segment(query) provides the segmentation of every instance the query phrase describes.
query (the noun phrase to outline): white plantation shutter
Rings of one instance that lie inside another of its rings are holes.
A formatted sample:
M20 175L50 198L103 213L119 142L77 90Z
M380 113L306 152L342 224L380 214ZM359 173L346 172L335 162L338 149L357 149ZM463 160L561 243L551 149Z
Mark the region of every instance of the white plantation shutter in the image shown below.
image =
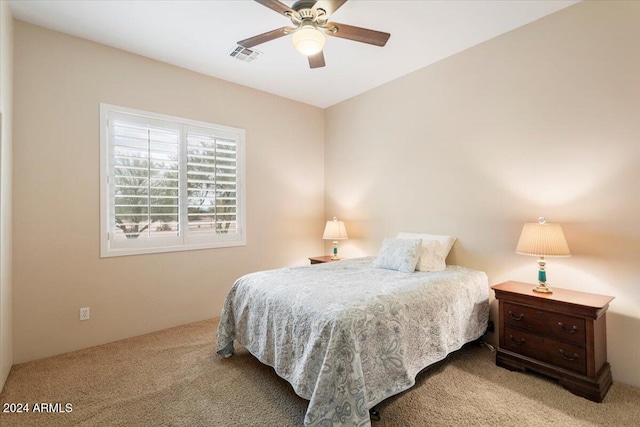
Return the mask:
M195 249L245 244L243 205L242 170L244 131L237 129L104 105L101 106L104 133L101 137L104 172L101 182L103 207L101 215L103 234L101 255L107 256Z
M154 239L151 245L173 245L178 244L179 229L179 132L168 124L163 127L156 127L135 122L132 118L112 120L112 131L113 135L112 178L113 197L111 214L113 223L113 247L150 246L145 240Z
M232 137L220 134L216 135L205 129L198 129L191 127L186 130L187 185L188 233L191 239L196 240L199 236L218 235L222 238L232 238L240 232L240 228L238 224L238 155L237 148L238 142Z

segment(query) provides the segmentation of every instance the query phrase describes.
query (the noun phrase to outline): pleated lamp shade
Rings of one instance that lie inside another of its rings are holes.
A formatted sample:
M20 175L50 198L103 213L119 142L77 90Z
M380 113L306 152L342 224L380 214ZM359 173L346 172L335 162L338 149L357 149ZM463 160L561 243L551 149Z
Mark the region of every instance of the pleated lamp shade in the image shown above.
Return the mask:
M348 237L345 226L343 221L340 221L335 218L332 220L327 222L324 231L323 235L323 239L328 240L337 240L348 239Z
M560 224L541 222L537 223L525 223L516 249L516 253L526 255L545 257L567 257L571 255L568 245Z

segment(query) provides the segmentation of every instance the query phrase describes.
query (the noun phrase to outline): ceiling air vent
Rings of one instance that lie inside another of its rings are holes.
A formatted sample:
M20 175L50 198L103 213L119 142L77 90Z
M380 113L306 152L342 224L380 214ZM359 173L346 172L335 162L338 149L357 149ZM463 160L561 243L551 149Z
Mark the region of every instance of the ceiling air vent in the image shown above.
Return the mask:
M244 62L250 62L257 58L261 53L261 52L254 50L242 47L243 46L238 45L235 49L231 51L230 56Z

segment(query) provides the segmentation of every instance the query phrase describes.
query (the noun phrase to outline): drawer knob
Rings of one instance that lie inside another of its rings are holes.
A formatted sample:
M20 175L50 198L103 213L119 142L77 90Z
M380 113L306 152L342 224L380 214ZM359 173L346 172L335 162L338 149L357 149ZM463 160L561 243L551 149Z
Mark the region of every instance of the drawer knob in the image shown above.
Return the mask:
M558 322L558 326L565 332L570 333L575 333L578 329L578 327L574 325L569 329L565 328L563 323L562 322Z
M578 354L574 353L573 357L566 356L563 350L564 349L559 349L559 352L564 359L572 361L576 360L579 357Z
M520 314L520 315L516 317L513 313L512 311L507 312L509 313L510 317L517 321L521 321L524 317L524 314Z
M510 337L511 341L518 345L521 345L525 343L525 339L523 338L520 340L515 339L511 334Z

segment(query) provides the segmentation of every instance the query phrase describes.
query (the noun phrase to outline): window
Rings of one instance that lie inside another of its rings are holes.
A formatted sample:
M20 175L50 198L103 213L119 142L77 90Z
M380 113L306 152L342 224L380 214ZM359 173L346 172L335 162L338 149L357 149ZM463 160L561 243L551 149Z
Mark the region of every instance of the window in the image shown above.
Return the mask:
M243 151L245 130L101 104L101 257L245 245L245 229L243 176L244 166Z

